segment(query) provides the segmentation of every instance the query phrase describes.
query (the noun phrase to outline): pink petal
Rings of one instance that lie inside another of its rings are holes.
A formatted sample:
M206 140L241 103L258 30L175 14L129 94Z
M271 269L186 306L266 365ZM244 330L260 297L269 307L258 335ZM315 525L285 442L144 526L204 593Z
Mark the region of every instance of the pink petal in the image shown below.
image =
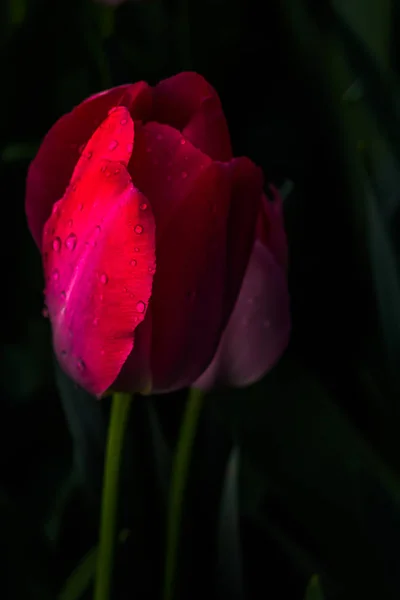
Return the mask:
M241 291L233 313L221 340L217 353L208 368L193 385L200 389L207 390L218 384L234 386L246 386L257 381L274 366L283 353L289 341L290 327L289 299L285 271L278 265L269 251L261 242L257 240L248 266Z
M257 228L258 238L269 248L279 265L286 269L288 262L288 254L287 239L284 228L283 201L278 190L270 184L269 188L272 195L272 200L269 200L264 194L262 200L262 210L260 213Z
M26 196L26 211L29 228L36 243L40 248L43 226L50 215L53 204L63 197L75 166L79 158L81 146L87 142L102 120L106 118L108 110L114 106L121 104L129 108L134 118L143 118L151 106L151 91L143 81L132 85L125 85L102 92L91 97L79 105L70 112L59 119L46 135L35 158L30 165L27 177Z
M177 211L171 226L165 229L162 238L157 240L157 272L155 276L151 303L153 322L152 364L153 386L155 392L164 392L190 385L200 375L215 353L224 323L224 293L226 277L227 252L227 217L230 201L230 182L229 171L216 164L212 164L196 178L196 183Z
M228 248L228 271L225 289L225 303L227 319L230 316L238 297L251 253L253 248L257 218L260 212L260 205L262 196L263 178L262 171L247 158L242 157L233 159L227 166L231 180L231 200L228 220L228 236L227 240Z
M157 238L162 237L164 229L177 218L182 202L196 185L197 179L201 174L212 162L209 158L186 141L180 132L168 126L151 122L143 126L135 125L135 144L129 167L135 186L149 199L157 222Z
M189 140L198 148L215 160L228 161L232 156L229 132L218 95L211 85L201 76L193 72L184 72L162 81L153 89L153 107L152 120L167 124L183 132L185 137Z
M44 269L47 280L46 299L52 324L55 350L61 365L71 377L91 393L100 395L114 382L133 347L135 329L144 319L151 294L153 277L155 270L155 224L150 204L134 186L124 164L128 163L133 141L133 123L126 108L120 107L111 113L89 141L75 170L73 179L64 196L55 206L53 212L44 229L43 244ZM118 162L110 160L115 156L119 158Z

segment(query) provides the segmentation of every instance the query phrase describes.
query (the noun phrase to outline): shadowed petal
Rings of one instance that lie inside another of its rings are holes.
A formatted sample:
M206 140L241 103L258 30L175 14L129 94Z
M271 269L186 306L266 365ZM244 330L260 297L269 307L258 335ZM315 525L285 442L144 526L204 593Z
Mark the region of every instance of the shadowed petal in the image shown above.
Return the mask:
M194 387L207 390L217 384L221 384L242 387L255 382L271 369L283 353L288 343L290 332L289 298L285 271L278 265L269 251L258 239L253 250L240 294L231 318L222 338L217 352L212 362L200 378L194 383Z
M165 123L182 131L184 135L195 146L215 160L228 161L232 156L229 132L218 95L211 85L200 75L194 72L184 72L162 81L156 85L153 91L153 104L152 119L160 123Z
M93 96L79 105L70 112L59 119L46 135L35 158L30 165L27 176L26 199L26 211L29 229L36 243L40 248L43 226L50 215L53 204L63 197L75 166L79 158L82 147L89 139L99 125L106 117L109 110L113 107L120 104L129 108L134 118L144 118L144 114L151 108L151 91L144 82L114 88Z
M151 122L143 126L135 125L135 143L129 167L135 186L144 193L151 203L157 224L157 238L161 237L165 228L177 218L182 202L196 185L197 178L201 175L202 171L212 163L211 159L195 148L192 144L185 140L181 133L169 126ZM197 202L202 200L197 198Z
M151 304L153 320L152 369L154 391L168 391L189 385L203 371L215 352L224 323L224 289L227 271L226 241L227 237L227 217L230 201L230 180L228 170L220 168L219 164L213 164L198 177L196 185L185 199L176 215L172 226L165 229L161 241L157 240L157 272L155 277Z

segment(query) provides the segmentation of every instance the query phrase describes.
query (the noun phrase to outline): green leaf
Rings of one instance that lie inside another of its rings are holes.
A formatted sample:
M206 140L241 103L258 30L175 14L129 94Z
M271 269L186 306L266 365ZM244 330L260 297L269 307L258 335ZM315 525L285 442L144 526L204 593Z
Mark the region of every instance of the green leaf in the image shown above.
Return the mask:
M306 591L305 600L324 600L324 598L320 584L318 575L313 575L310 581Z
M87 589L91 583L95 572L97 555L97 547L90 549L81 562L71 574L65 584L58 596L56 600L79 600Z

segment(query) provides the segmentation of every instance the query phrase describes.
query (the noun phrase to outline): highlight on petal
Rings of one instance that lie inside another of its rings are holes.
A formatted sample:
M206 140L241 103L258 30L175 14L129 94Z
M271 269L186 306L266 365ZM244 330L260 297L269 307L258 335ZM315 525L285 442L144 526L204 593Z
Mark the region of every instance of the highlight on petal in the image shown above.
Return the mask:
M89 98L76 107L69 113L61 117L50 130L45 137L36 156L29 167L26 188L26 211L29 229L36 243L40 248L44 223L49 218L53 204L63 197L82 149L99 125L107 116L108 111L115 106L122 105L128 108L133 118L145 118L151 108L151 89L143 82L120 86L95 95Z
M237 302L214 358L209 366L193 385L199 389L208 390L218 384L222 384L240 387L254 383L270 370L282 355L289 341L290 329L289 297L285 272L277 263L267 248L258 239L255 244Z
M91 393L100 395L114 382L133 347L135 329L144 319L151 294L153 277L155 270L155 226L151 208L145 197L135 188L125 167L119 163L97 160L91 164L76 185L70 187L55 209L45 228L43 247L46 282L46 300L53 329L54 347L60 364L71 377Z

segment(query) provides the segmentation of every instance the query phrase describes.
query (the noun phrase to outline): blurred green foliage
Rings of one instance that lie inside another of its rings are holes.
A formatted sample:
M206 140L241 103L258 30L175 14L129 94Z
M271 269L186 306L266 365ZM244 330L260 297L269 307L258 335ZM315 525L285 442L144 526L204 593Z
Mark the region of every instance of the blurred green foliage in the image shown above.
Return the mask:
M1 246L4 297L0 388L2 413L0 503L0 597L6 599L56 599L69 575L96 544L105 434L109 413L109 400L97 403L53 366L50 329L41 315L43 282L39 255L27 230L24 214L24 185L27 166L45 133L58 117L92 93L112 85L144 79L151 83L189 67L203 74L219 91L230 127L235 154L249 156L263 168L267 180L291 190L284 202L289 239L293 334L289 350L271 374L250 389L217 391L210 395L201 422L189 484L180 561L179 598L295 598L322 599L318 581L310 578L318 572L325 600L397 600L400 596L400 428L400 285L399 281L400 161L398 10L395 0L274 0L265 4L250 0L205 0L200 3L172 0L128 1L116 10L89 0L6 0L0 7L1 96L0 168L3 215ZM118 548L114 598L159 597L163 564L164 522L169 469L186 395L182 392L165 398L136 398L127 442L119 524L133 533ZM232 456L239 456L233 476L229 466ZM89 583L81 598L91 597Z

